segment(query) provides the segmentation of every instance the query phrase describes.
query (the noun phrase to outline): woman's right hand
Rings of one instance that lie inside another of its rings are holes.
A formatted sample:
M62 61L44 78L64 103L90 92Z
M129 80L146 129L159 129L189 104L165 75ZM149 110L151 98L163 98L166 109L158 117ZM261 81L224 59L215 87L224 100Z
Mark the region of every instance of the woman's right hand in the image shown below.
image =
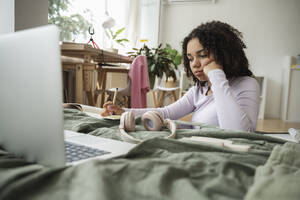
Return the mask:
M121 115L124 111L125 113L125 110L121 108L117 105L112 105L114 104L110 101L109 101L105 103L104 103L103 107L103 111L101 112L101 116L106 117L104 116L117 115Z

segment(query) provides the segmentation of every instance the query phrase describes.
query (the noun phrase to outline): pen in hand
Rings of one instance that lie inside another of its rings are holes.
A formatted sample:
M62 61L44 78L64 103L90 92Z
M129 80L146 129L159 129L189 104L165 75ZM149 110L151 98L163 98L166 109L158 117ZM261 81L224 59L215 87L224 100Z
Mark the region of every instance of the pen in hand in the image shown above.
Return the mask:
M113 101L113 105L116 105L116 101L118 90L118 89L117 87L114 93Z

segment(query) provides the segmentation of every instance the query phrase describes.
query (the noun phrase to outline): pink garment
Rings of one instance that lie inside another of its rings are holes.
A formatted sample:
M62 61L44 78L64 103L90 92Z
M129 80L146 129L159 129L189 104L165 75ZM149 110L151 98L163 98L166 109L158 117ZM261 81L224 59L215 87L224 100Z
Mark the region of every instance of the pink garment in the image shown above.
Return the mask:
M149 82L148 69L147 65L147 61L145 56L139 56L134 59L134 60L130 68L129 75L131 82L131 108L146 108L147 106L146 94L150 91Z

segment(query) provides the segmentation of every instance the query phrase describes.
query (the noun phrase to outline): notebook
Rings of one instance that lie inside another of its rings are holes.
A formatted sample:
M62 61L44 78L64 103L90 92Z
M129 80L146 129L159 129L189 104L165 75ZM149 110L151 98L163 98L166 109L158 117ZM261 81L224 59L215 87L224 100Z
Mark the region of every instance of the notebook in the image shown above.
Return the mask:
M93 157L87 159L104 159L122 155L127 152L135 146L129 143L108 139L101 138L89 135L63 130L62 91L62 78L59 41L59 29L53 25L46 26L3 35L0 35L0 93L1 97L0 108L0 146L6 150L22 157L30 162L34 162L52 167L59 167L68 164L66 158L70 159L65 153L69 146L80 145L98 149L105 152L102 156ZM71 163L79 163L86 159L81 160L77 160ZM87 149L81 146L76 149ZM67 140L68 145L64 146ZM88 150L93 154L92 150Z

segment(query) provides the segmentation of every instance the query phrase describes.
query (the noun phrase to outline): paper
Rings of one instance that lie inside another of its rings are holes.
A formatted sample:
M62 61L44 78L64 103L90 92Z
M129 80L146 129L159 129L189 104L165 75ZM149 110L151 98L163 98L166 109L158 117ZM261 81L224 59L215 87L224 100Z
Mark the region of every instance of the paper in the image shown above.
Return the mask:
M121 115L109 115L111 116L102 117L105 119L116 120L120 120Z

